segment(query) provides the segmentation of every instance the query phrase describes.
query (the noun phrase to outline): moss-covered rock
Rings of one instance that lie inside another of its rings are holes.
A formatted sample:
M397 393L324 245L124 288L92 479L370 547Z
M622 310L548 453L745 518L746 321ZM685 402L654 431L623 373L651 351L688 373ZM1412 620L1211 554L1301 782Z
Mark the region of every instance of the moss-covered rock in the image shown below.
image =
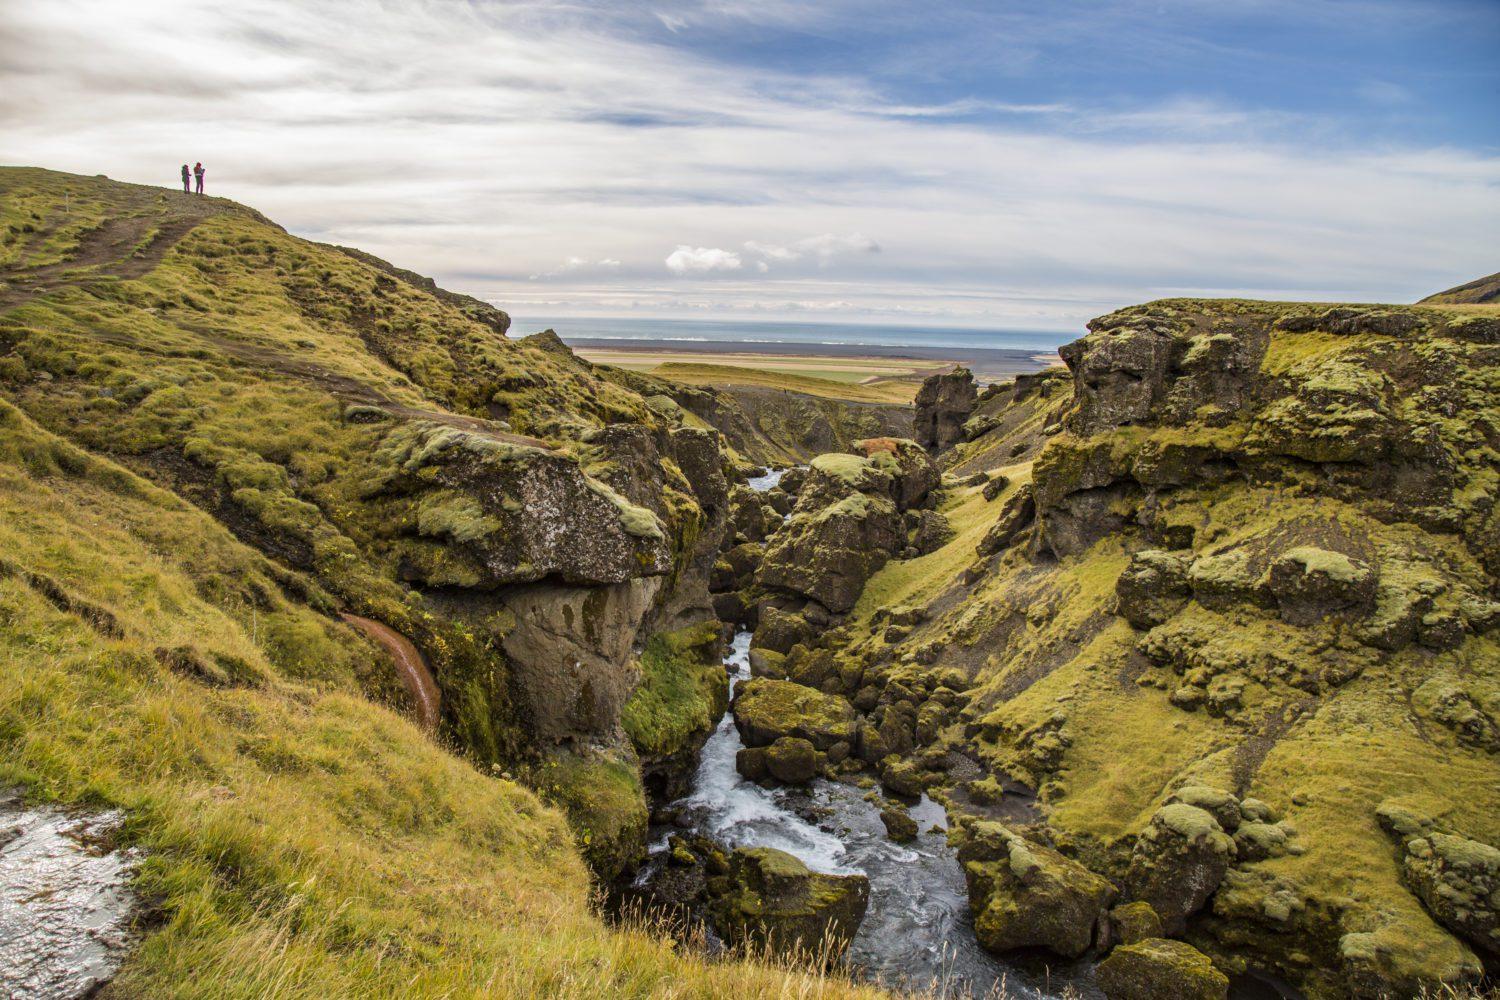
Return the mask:
M1179 610L1193 595L1188 579L1189 558L1181 553L1158 550L1145 550L1132 555L1130 563L1117 580L1115 590L1118 601L1118 613L1138 629L1149 629L1163 623Z
M730 944L740 947L766 948L775 954L824 958L831 962L840 958L857 931L868 904L868 879L862 875L835 876L812 872L794 856L772 848L740 848L732 853L726 890L711 900L710 910L716 929Z
M856 492L818 511L795 513L768 548L756 578L762 587L791 592L816 601L832 612L845 613L853 608L867 580L895 553L904 548L905 536L900 515L890 500Z
M1184 942L1158 938L1146 939L1116 947L1097 969L1098 982L1109 1000L1224 1000L1228 994L1228 978L1216 968L1208 957Z
M1136 901L1117 906L1108 913L1114 940L1121 944L1128 945L1154 938L1160 938L1163 932L1160 918L1150 904L1143 901Z
M818 773L819 753L810 741L797 737L780 737L764 749L765 770L774 780L788 784L804 784L812 780Z
M880 811L880 818L891 840L898 843L906 843L916 840L919 831L917 823L900 803L884 803Z
M736 726L745 744L756 747L767 746L785 735L807 740L818 750L825 751L838 742L854 742L856 731L856 712L844 698L826 694L790 681L753 678L738 686L733 704Z
M1489 956L1500 958L1500 851L1490 845L1442 833L1431 833L1424 837L1415 837L1407 842L1404 872L1408 882L1427 908L1439 922Z
M965 871L977 938L984 947L997 953L1031 947L1043 947L1065 957L1076 957L1088 950L1095 938L1096 928L1117 893L1112 883L1047 847L1027 841L1000 824L981 820L965 827L958 857Z
M1197 806L1178 802L1162 806L1136 842L1126 879L1126 890L1131 899L1150 903L1169 933L1182 933L1187 918L1199 910L1218 886L1236 855L1235 845L1213 814Z

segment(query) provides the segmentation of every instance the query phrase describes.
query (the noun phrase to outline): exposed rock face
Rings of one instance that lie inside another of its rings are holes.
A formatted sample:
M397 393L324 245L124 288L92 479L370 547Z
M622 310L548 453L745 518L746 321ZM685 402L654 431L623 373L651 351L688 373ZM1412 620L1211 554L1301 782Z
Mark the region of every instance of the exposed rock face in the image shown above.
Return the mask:
M620 584L635 577L666 574L672 565L662 526L651 510L638 507L587 476L570 457L443 426L419 424L395 430L382 445L392 474L377 490L392 499L394 523L405 530L391 541L405 579L433 586L459 586L485 589L553 577L568 583L590 585Z
M925 380L915 399L915 426L914 435L916 442L931 452L940 452L965 439L965 424L974 410L977 395L972 374L968 369L960 367L951 372L930 377Z
M1186 604L1193 594L1187 577L1191 560L1182 554L1158 550L1145 550L1132 555L1130 564L1117 580L1118 613L1138 629L1149 629L1166 621Z
M1098 981L1109 1000L1158 1000L1169 997L1175 1000L1225 1000L1228 994L1228 978L1216 968L1208 957L1184 942L1153 938L1117 947L1098 967Z
M788 681L753 678L737 687L733 705L736 726L744 742L752 747L769 745L785 735L808 740L816 749L825 751L838 742L852 743L855 737L855 712L845 699Z
M527 718L539 740L547 744L577 737L613 737L618 730L621 711L637 680L630 652L639 624L649 609L661 582L652 578L601 589L539 585L507 592L502 599L515 618L515 625L500 641L508 658L532 668L516 672L514 679Z
M727 891L711 900L710 910L716 928L732 945L766 947L779 954L812 954L835 962L847 948L866 912L869 890L868 879L862 875L837 876L815 873L790 854L771 848L736 849L730 857Z
M1094 941L1096 928L1116 894L1113 885L1047 847L1027 841L996 822L976 822L969 827L958 857L964 866L978 939L985 948L998 953L1026 947L1043 947L1065 957L1078 957L1088 950Z

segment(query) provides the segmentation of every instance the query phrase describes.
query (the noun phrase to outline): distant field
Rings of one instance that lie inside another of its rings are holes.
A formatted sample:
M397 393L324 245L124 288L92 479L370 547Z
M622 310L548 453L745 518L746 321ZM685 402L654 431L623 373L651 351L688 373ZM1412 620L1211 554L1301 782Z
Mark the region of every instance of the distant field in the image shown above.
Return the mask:
M794 391L816 396L860 402L906 404L913 401L919 381L888 379L866 384L848 379L806 374L795 368L767 370L727 365L669 362L648 369L651 374L676 381L696 385L741 385Z
M788 389L821 396L870 402L910 403L923 376L949 368L951 363L938 360L868 357L793 356L781 354L715 353L579 348L576 353L590 361L654 374L693 384L736 384Z

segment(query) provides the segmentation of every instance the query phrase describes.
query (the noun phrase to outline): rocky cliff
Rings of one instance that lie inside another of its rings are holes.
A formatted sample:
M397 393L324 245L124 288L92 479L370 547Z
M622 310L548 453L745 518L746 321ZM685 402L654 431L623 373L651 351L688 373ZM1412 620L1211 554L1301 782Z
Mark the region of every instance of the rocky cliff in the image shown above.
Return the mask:
M835 558L852 531L849 489L861 498L860 532L877 530L880 490L847 455L815 461L788 526L770 536L748 614L760 617L751 664L842 708L776 689L781 724L767 724L766 689L746 710L760 741L803 736L834 718L854 737L822 763L830 774L874 773L894 799L926 791L945 802L958 830L980 942L998 951L1042 946L1067 957L1123 944L1108 964L1112 995L1223 995L1224 977L1259 970L1298 982L1314 997L1408 995L1423 988L1472 985L1493 969L1500 693L1500 315L1485 307L1380 307L1167 300L1106 315L1061 353L1069 368L976 392L960 372L929 383L919 398L917 434L946 472L935 512L947 520L946 539L925 554L890 541L862 547L891 554L874 567Z
M695 680L716 659L715 642L687 637L713 617L706 583L729 521L729 480L736 458L719 433L678 406L641 394L639 379L580 361L551 333L510 341L504 313L364 253L302 241L233 202L185 198L107 181L12 169L0 175L6 210L0 317L0 394L42 430L127 469L199 508L283 570L294 598L325 614L345 609L387 625L415 642L441 689L441 739L472 762L522 777L572 812L589 858L605 877L619 872L644 848L646 810L641 770L684 758L723 709L723 697ZM647 724L661 707L624 723L631 697L660 700L667 689L694 726ZM399 685L371 671L371 694L399 699ZM319 627L354 643L335 618ZM299 635L278 637L298 657Z

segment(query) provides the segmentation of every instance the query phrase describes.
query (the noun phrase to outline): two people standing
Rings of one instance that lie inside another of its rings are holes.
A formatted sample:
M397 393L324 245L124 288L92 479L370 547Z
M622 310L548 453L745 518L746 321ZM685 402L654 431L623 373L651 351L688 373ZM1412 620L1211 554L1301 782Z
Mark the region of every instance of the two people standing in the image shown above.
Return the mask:
M190 193L190 179L196 178L196 193L201 195L203 192L205 169L200 161L191 169L184 163L181 168L181 176L184 193Z

